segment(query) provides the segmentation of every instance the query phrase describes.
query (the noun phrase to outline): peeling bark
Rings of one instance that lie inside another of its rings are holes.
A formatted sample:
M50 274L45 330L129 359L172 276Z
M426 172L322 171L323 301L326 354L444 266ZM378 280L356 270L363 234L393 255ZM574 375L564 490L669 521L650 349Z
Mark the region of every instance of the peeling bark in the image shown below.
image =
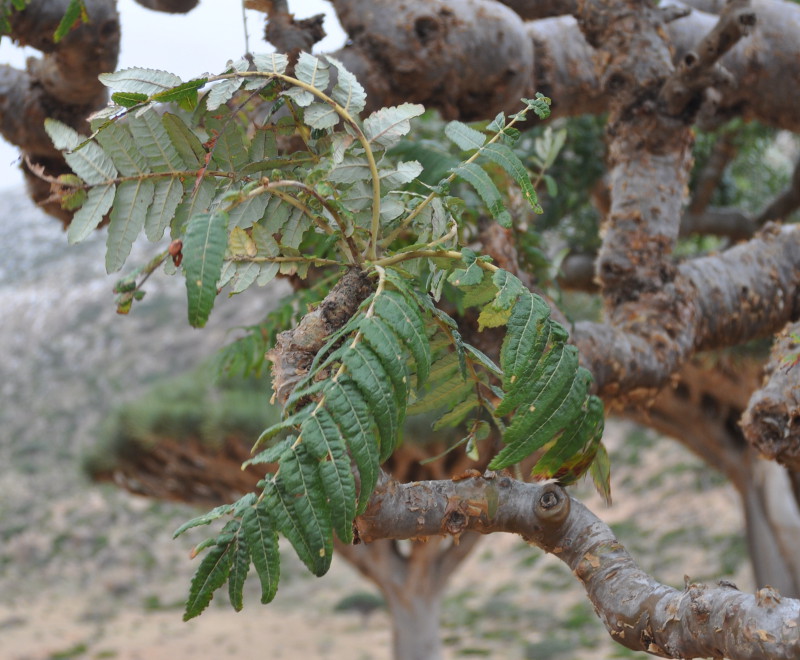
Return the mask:
M785 598L769 587L759 590L754 596L743 593L726 582L714 587L689 582L683 591L662 585L640 569L604 522L554 484L526 484L489 472L483 477L456 481L419 482L401 485L390 480L375 492L364 515L355 520L361 538L366 541L378 538L419 538L476 531L484 534L501 531L517 534L565 562L583 585L613 639L626 647L664 657L681 658L710 657L749 660L756 657L774 660L797 658L800 653L800 600Z
M292 330L280 333L277 338L276 346L268 352L267 357L272 362L273 386L276 401L282 405L285 403L298 381L305 376L314 358L329 336L344 325L355 312L359 305L372 292L372 285L365 275L356 268L347 271L317 308L303 317L299 325Z

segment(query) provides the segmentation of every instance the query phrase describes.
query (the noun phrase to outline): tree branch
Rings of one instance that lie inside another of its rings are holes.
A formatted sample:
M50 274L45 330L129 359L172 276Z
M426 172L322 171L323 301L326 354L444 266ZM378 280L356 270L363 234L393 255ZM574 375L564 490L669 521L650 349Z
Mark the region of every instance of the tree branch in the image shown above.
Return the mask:
M86 0L86 7L90 22L73 28L57 45L53 40L53 35L66 11L70 0L33 0L24 11L13 13L11 17L11 37L21 45L33 46L44 54L41 59L29 58L25 72L6 66L0 66L0 133L34 162L43 165L50 174L57 175L69 171L59 152L54 148L44 129L44 120L48 117L56 118L83 133L89 132L86 117L94 110L105 105L108 93L98 79L98 74L115 70L119 51L120 27L116 4L111 0ZM49 196L49 185L25 169L30 194L38 203ZM73 214L63 211L56 202L44 206L47 212L67 222Z
M576 500L570 498L554 483L527 484L488 472L484 477L452 481L432 481L402 484L389 480L374 493L365 514L355 520L359 536L365 542L380 538L418 538L476 531L484 534L501 531L515 533L565 562L582 582L594 606L614 640L632 649L671 658L724 657L734 660L768 656L773 660L796 658L800 652L800 600L784 598L770 588L761 589L755 596L744 594L728 583L715 587L688 583L683 592L661 584L639 569L607 525Z
M578 8L578 23L588 43L596 48L603 65L602 84L611 98L607 132L608 184L611 202L605 223L603 244L598 256L598 274L607 305L612 306L624 300L634 300L644 293L658 290L673 280L674 272L669 257L678 235L681 206L690 168L692 138L687 123L663 114L655 101L665 81L673 70L660 14L646 5L637 5L635 10L626 2L598 2L582 2Z
M795 471L800 470L800 367L797 363L800 346L798 339L800 323L792 323L777 336L766 367L764 385L753 393L742 419L742 426L747 440L764 456L780 463Z
M716 25L699 43L696 49L684 54L676 71L666 82L660 93L660 99L665 105L668 113L674 116L681 114L691 105L697 107L696 100L709 88L731 83L730 73L718 65L720 58L732 48L741 38L749 33L756 20L755 14L750 7L750 0L732 0L724 8Z
M354 73L366 90L370 109L412 101L439 108L446 117L472 119L494 116L499 111L519 108L520 98L532 95L533 67L533 46L522 21L512 10L489 0L465 0L457 3L440 0L415 0L399 3L388 0L333 0L336 12L352 44L334 54ZM469 61L469 75L465 76L465 63Z
M772 335L800 313L800 230L795 226L779 227L769 225L763 232L751 240L719 254L687 261L679 266L676 279L670 286L619 306L613 310L609 323L580 322L574 328L573 339L580 349L583 363L594 375L598 390L608 398L640 388L657 389L696 351L735 345L759 337Z
M187 13L193 9L198 5L199 0L134 0L143 7L153 10L168 13Z

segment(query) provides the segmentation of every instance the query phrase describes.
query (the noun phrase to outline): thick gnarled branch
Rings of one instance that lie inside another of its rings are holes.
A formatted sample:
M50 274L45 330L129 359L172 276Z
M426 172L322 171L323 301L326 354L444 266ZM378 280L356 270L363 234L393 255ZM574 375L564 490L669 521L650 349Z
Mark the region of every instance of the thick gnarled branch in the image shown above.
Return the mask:
M723 253L687 261L679 266L677 276L672 286L619 306L614 311L612 323L577 323L572 337L580 349L584 365L593 373L599 390L607 398L639 388L658 389L695 351L736 345L755 338L772 335L800 314L800 231L794 226L780 227L770 225L758 236Z
M765 384L752 395L742 420L742 425L746 438L763 456L776 461L795 471L800 471L800 367L797 363L800 355L800 342L798 338L800 323L793 323L786 327L776 338L765 372Z
M528 484L489 472L483 477L451 481L431 481L402 484L387 479L374 493L366 513L355 520L360 539L366 542L381 538L420 538L445 534L458 535L466 531L515 533L565 562L581 582L613 639L630 648L669 658L724 657L734 660L761 657L775 660L795 658L800 654L800 600L784 598L767 586L754 596L739 592L733 585L723 584L715 587L688 583L683 591L663 585L641 570L605 524L578 501L570 498L556 483Z
M26 71L0 65L0 131L4 138L16 145L36 164L43 165L50 174L56 175L69 171L60 154L53 146L44 129L44 120L49 117L56 118L81 132L88 132L87 115L106 103L107 91L98 79L98 74L115 70L119 51L120 27L116 4L113 0L87 0L85 4L89 22L75 27L57 45L52 37L69 4L68 0L33 0L26 9L11 16L12 36L19 44L31 46L44 54L41 59L29 58ZM25 169L30 194L37 202L49 197L49 185ZM62 210L57 203L44 204L46 211L68 223L72 214Z

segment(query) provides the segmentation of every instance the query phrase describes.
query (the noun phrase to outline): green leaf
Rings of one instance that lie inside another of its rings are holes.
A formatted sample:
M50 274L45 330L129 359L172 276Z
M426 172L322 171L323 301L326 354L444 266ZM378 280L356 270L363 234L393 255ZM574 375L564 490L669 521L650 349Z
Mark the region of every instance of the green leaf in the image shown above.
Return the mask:
M407 410L407 415L415 415L429 412L461 402L474 388L474 383L454 375L453 377L440 382L409 406Z
M87 139L69 126L55 119L47 118L44 122L44 126L47 133L56 149L61 150L69 150L73 149Z
M199 139L184 121L177 115L170 113L164 113L162 119L164 127L172 143L183 161L190 167L201 167L205 164L206 151Z
M502 370L487 356L483 352L471 345L465 343L464 348L474 362L475 360L480 364L488 371L496 376L502 376L503 374Z
M157 93L152 96L153 101L165 103L168 102L182 103L188 101L193 106L196 102L198 94L198 90L208 82L207 78L198 78L175 86L171 89Z
M212 159L222 171L237 173L248 162L248 155L239 123L234 121L228 121L228 114L226 108L218 113L220 117L211 117L206 122L206 126L209 131L216 133L216 139L212 154Z
M157 180L155 183L153 201L147 212L144 225L145 233L148 239L152 241L157 241L161 239L166 228L175 214L184 194L184 184L177 176L166 179Z
M323 92L328 87L329 81L329 65L324 61L305 52L300 52L295 69L295 75L297 79Z
M407 354L394 332L380 317L363 318L359 326L363 338L380 359L383 367L390 378L395 392L395 397L398 407L404 407L408 396L408 389L410 380L407 365Z
M388 324L404 343L414 358L416 368L417 388L421 387L427 379L430 371L431 361L430 346L425 328L417 306L413 304L409 304L400 293L388 290L382 293L375 301L375 313Z
M267 54L259 54L253 55L253 61L258 72L264 72L282 74L286 71L289 61L287 55L280 53L269 53Z
M244 229L250 228L259 220L263 217L270 198L268 194L262 194L253 197L249 197L244 201L229 209L229 214L230 222L237 227ZM272 255L266 256L277 256L277 253Z
M96 185L112 182L118 174L111 160L104 152L100 146L93 142L88 142L78 150L64 154L64 158L71 169L87 183Z
M211 177L201 179L198 186L196 181L187 179L184 183L184 195L183 200L177 207L171 224L173 237L177 237L184 233L189 220L197 213L207 212L216 192L216 183Z
M492 143L484 147L481 152L482 155L488 158L500 166L515 180L520 187L523 195L535 212L541 214L543 211L538 201L538 197L532 184L527 170L521 161L508 146L497 143Z
M372 350L361 343L346 348L341 359L348 369L348 375L356 384L370 407L378 428L381 439L380 459L382 463L394 450L398 441L399 431L404 411L398 410L396 395L390 382L390 378L382 366L380 360Z
M245 81L244 77L235 77L220 81L213 85L206 96L206 107L208 111L214 111L224 104L228 102ZM248 60L241 59L232 65L232 72L244 73L248 71L250 64Z
M500 363L504 376L503 387L506 392L510 392L515 383L519 382L525 368L533 366L544 351L545 345L550 333L549 321L550 313L549 306L538 297L529 293L525 295L521 295L512 309L507 325L506 335L501 346Z
M474 129L459 121L451 121L445 127L445 134L451 140L462 150L467 151L481 148L486 141L486 136L482 133Z
M405 161L397 164L396 169L386 170L382 170L380 173L381 184L391 190L393 190L413 181L422 173L423 169L422 165L416 161Z
M187 621L201 614L211 601L214 592L224 584L230 573L236 544L235 539L236 535L231 536L229 527L227 525L215 544L203 559L194 576L191 583L189 596L182 620ZM238 527L238 522L230 521L235 523ZM228 530L228 534L223 533ZM227 541L219 539L228 539Z
M577 365L577 349L569 345L564 352L566 366L557 370L549 380L550 387L546 387L539 397L526 409L521 409L503 435L503 440L507 445L491 462L490 469L501 469L519 461L544 445L569 424L579 415L582 403L585 399L592 376L583 368L570 372L572 358Z
M64 158L76 174L89 184L100 184L108 182L116 178L117 172L111 160L99 145L90 141L70 127L56 120L47 118L45 122L45 129L54 145L58 149L66 152Z
M378 479L380 462L378 445L373 434L371 413L368 404L354 383L347 381L343 382L331 381L325 390L326 408L346 439L351 454L359 471L360 485L359 503L357 513L363 513Z
M228 215L224 212L196 214L189 222L183 244L183 267L186 278L189 323L194 327L204 327L214 304L217 292L216 284L221 272L227 243L227 233Z
M372 176L370 170L368 161L363 157L346 156L341 163L331 169L327 178L329 182L338 183L351 183L369 180Z
M594 460L590 466L589 471L596 489L603 497L607 505L611 506L610 471L610 460L606 448L602 442L598 446Z
M333 551L333 532L324 490L317 467L317 462L307 454L301 444L285 453L280 460L281 470L280 476L265 493L270 511L280 530L292 544L301 560L314 575L320 576L326 573L330 565Z
M337 81L331 93L332 98L349 113L352 117L356 117L364 108L366 104L366 94L364 89L353 74L345 68L343 64L331 56L326 55L326 59L337 69Z
M225 515L231 512L234 508L234 504L223 504L200 516L194 518L184 523L174 531L172 538L175 539L189 529L200 526L207 525Z
M484 273L483 269L479 266L477 262L474 262L465 269L456 269L448 276L447 281L457 287L475 286L479 284L483 281Z
M79 20L84 23L88 23L89 19L84 2L84 0L71 0L53 36L53 42L58 43L70 32L73 27Z
M129 92L151 96L181 85L182 81L179 77L166 71L143 68L129 68L113 73L102 73L98 77L102 84L119 92Z
M338 123L340 116L332 106L325 103L313 103L305 109L303 117L305 123L313 129L325 129L333 127Z
M350 459L346 450L346 440L331 415L323 408L318 408L302 424L301 437L310 454L321 460L318 465L320 479L328 501L333 527L341 541L348 544L353 542L353 533L352 525L356 510L356 488L350 465Z
M511 308L522 294L529 294L528 290L517 277L504 270L498 270L492 275L493 282L497 288L497 294L493 303L496 308L503 309L507 309Z
M458 426L472 410L479 406L479 402L476 396L470 396L456 405L450 410L445 413L435 421L432 427L433 431L438 431L445 428ZM471 393L474 394L474 389Z
M405 103L401 105L378 109L363 121L363 129L366 136L374 147L389 148L398 143L402 137L408 134L410 130L410 119L423 114L425 107L419 104Z
M60 202L61 208L68 211L74 211L80 208L88 199L87 191L83 188L79 188L66 193L61 197ZM71 176L69 175L61 175L64 176Z
M271 518L264 501L244 512L242 519L242 526L252 561L260 580L262 594L261 602L265 604L273 600L277 592L280 574L280 558L278 548L278 536L273 526Z
M505 415L537 397L546 383L546 379L562 358L568 336L562 326L548 319L536 321L530 332L540 332L535 336L531 335L522 339L519 346L509 359L514 365L513 369L504 370L504 388L506 393L495 412L498 416Z
M233 542L232 559L230 572L228 578L228 584L229 598L232 606L237 612L242 610L243 606L243 587L249 570L250 562L250 553L248 545L244 537L244 535L241 531L235 535Z
M603 431L604 423L604 414L602 401L598 397L589 396L579 418L567 428L564 432L537 462L532 471L532 476L541 479L557 478L564 486L574 483L589 467L594 460Z
M149 97L147 94L131 92L116 92L111 95L112 102L120 106L127 108L131 108L148 101Z
M494 218L504 227L511 227L512 219L505 207L499 191L487 173L480 167L474 163L465 162L452 170L456 175L474 187Z
M74 214L67 231L67 237L70 244L78 243L87 237L101 222L113 203L116 191L116 187L110 184L105 186L98 186L90 189L86 200L79 210Z
M148 108L143 113L128 117L128 124L136 144L145 156L154 172L177 172L185 170L186 166L171 141L162 121L160 114L153 109Z
M145 174L148 170L147 162L137 147L128 129L120 123L110 123L101 131L97 134L96 138L106 153L112 160L118 171L124 176L135 176Z
M148 207L152 204L154 193L154 185L152 180L135 180L123 181L118 187L110 217L107 240L106 269L108 273L116 272L121 269L130 253L131 247L143 228Z

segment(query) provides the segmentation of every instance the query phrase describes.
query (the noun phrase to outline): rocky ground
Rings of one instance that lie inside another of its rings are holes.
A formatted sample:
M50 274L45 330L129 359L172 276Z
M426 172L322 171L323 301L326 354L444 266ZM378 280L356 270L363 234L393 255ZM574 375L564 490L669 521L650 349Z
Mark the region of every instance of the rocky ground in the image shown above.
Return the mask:
M188 624L181 622L181 609L194 565L187 557L193 539L171 540L172 530L196 512L185 507L139 499L110 487L90 484L81 471L81 459L95 444L102 421L118 403L138 396L160 378L188 369L226 342L234 327L260 320L276 293L257 289L243 299L220 300L207 330L192 330L186 325L183 281L160 274L151 278L146 299L127 318L115 315L111 290L114 280L103 271L104 234L99 232L81 245L69 247L59 225L33 208L21 191L3 191L0 215L0 510L0 657L11 660L44 660L58 658L116 658L127 660L247 658L265 654L274 658L390 658L389 619L381 609L368 616L335 608L344 597L372 589L340 559L322 581L309 577L287 553L279 596L271 606L260 606L254 584L250 583L244 612L235 614L220 595L204 615ZM612 525L621 539L659 579L680 586L686 573L694 579L733 579L744 589L752 589L745 557L738 500L735 491L676 445L626 425L613 425L609 440L612 452L615 505L606 510L587 486L577 490ZM639 657L611 644L574 579L561 564L511 536L487 538L453 581L444 610L443 633L449 656L552 659ZM152 246L136 246L132 267L147 258Z

